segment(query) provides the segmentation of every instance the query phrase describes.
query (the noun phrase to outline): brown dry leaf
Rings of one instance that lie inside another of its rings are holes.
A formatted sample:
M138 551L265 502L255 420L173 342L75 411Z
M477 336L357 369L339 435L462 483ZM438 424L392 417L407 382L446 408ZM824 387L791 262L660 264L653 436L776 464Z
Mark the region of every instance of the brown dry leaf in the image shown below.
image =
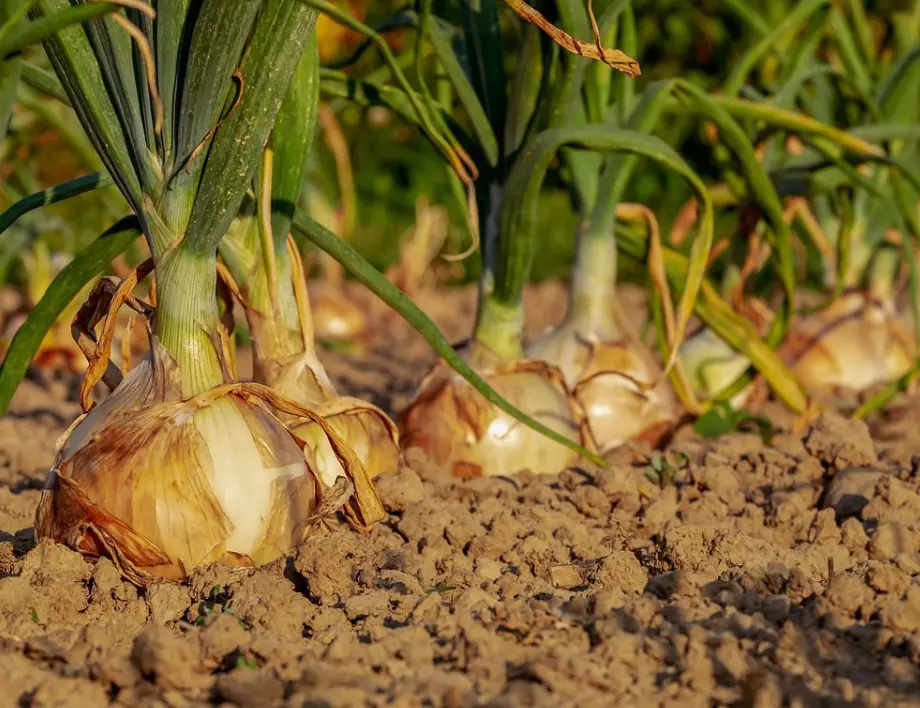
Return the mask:
M641 72L638 62L630 57L620 50L607 48L600 46L599 42L592 44L573 37L559 28L550 23L545 16L522 0L504 0L505 4L524 20L537 26L549 36L554 42L567 51L587 58L601 61L614 69L632 77L638 77Z

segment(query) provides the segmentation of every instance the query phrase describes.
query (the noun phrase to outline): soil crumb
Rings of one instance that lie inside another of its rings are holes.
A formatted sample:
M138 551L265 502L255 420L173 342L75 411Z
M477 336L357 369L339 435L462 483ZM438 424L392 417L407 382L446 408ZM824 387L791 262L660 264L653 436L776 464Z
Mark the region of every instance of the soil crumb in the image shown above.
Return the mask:
M18 391L12 411L0 421L0 704L31 706L533 706L904 706L920 704L920 441L916 434L920 399L906 399L894 414L864 424L826 413L797 433L782 427L767 445L758 434L738 433L707 441L680 435L664 453L668 484L652 482L649 458L623 453L608 468L572 467L555 476L452 480L407 466L378 480L388 518L363 536L340 524L308 541L291 557L248 572L214 566L197 570L187 586L157 585L141 590L123 581L108 560L91 563L59 545L34 540L30 525L57 437L77 414L72 384L30 380ZM395 411L407 401L432 355L406 327L381 315L381 326L360 352L323 354L343 390ZM429 313L457 340L469 332L473 293L442 301L434 294L426 300ZM539 310L534 333L560 317L561 285L532 288L527 301Z

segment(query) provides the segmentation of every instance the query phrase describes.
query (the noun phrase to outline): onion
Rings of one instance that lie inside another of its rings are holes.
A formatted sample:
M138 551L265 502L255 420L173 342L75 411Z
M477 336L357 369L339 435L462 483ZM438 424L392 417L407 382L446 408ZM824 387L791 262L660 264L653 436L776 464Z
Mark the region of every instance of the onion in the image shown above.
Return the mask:
M399 468L399 440L396 426L386 413L374 405L356 398L338 395L322 365L311 351L285 362L261 361L257 370L257 380L263 381L279 393L311 408L340 436L344 439L361 460L369 479ZM296 419L285 419L294 434L303 439L326 475L331 475L331 479L342 473L339 462L322 427L313 422Z
M860 392L880 384L891 382L906 374L915 361L915 349L911 335L896 317L893 304L872 299L860 292L849 292L838 298L828 307L794 324L786 345L787 355L793 360L793 371L807 389L815 393L828 392L837 388Z
M51 538L89 556L109 556L129 579L142 583L158 578L180 580L197 565L216 561L237 565L255 565L271 561L296 547L324 517L344 505L346 498L355 494L368 495L369 483L355 484L355 477L365 474L359 462L339 437L314 414L314 423L323 429L345 475L333 481L322 468L322 461L301 448L302 443L275 417L267 403L278 399L255 384L229 384L188 400L167 400L149 359L136 367L106 401L81 418L62 440L36 516L37 536Z
M650 354L640 345L625 338L605 340L593 335L583 336L571 320L528 347L528 356L557 365L583 411L595 446L603 454L631 440L640 439L655 440L665 430L671 427L675 419L677 406L670 388Z
M457 477L509 475L526 469L538 474L556 473L577 460L578 454L523 425L494 406L444 363L439 363L425 378L414 401L400 416L401 446L406 451L417 449L436 467ZM520 410L574 442L581 441L581 416L569 396L558 370L541 362L521 361L504 365L481 344L474 344L465 353L467 359L498 393Z
M803 386L812 395L829 395L840 389L858 393L895 380L907 373L915 361L915 347L910 333L896 315L893 302L872 298L862 292L850 292L842 295L826 308L793 322L779 352ZM731 347L708 328L704 328L688 339L681 349L680 360L698 392L711 397L731 384L750 366L749 360ZM735 407L744 405L753 388L747 386L735 395L731 402Z
M214 562L248 566L269 562L294 548L330 514L343 508L356 526L367 527L384 514L359 458L320 415L258 384L224 384L190 398L181 398L178 366L152 333L150 355L127 375L101 404L93 406L87 395L112 366L108 359L113 327L108 326L88 365L81 396L86 411L58 441L56 457L36 514L36 536L51 538L89 556L109 556L128 579L141 585L158 579L181 580L197 565ZM323 434L336 466L326 467L330 454L319 455L283 425L276 413L311 424L314 438ZM125 298L121 287L113 299L106 325ZM80 312L99 311L94 305Z
M339 395L316 353L315 340L315 315L306 285L303 264L293 240L288 238L287 252L291 268L292 299L296 308L296 332L289 330L282 334L283 327L277 318L268 318L250 306L226 269L221 273L246 311L252 334L254 358L254 378L280 394L310 408L326 421L329 427L342 437L361 459L367 474L371 479L383 473L397 471L399 464L398 430L392 420L378 407L356 398ZM303 439L330 481L343 471L322 427L298 417L281 417L294 433ZM289 355L279 355L279 351L289 351L293 339L297 353Z
M711 398L724 390L742 375L751 364L745 356L734 349L710 329L704 327L686 339L680 349L679 361L687 375L696 394L706 398ZM746 386L731 399L730 404L734 407L743 406L752 390L750 386Z

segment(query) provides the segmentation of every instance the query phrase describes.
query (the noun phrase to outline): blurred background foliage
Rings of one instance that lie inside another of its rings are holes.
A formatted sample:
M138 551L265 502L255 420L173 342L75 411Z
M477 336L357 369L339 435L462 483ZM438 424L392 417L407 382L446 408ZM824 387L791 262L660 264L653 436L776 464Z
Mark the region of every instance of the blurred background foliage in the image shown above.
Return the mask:
M450 225L445 252L460 252L466 245L459 204L451 197L447 170L442 159L418 132L382 107L362 108L339 100L330 104L347 143L352 172L356 215L351 241L375 266L384 269L397 259L401 238L416 222L419 198L444 206L450 214ZM778 24L795 4L794 0L634 0L642 72L636 90L659 78L681 76L708 90L718 90L737 59L760 37L745 15L745 7L753 8ZM101 168L70 110L23 85L7 137L0 147L0 209L35 191ZM30 249L23 255L13 246L41 239L41 250L64 256L80 249L127 209L114 186L35 211L14 227L19 233L5 242L6 253L0 253L0 281L26 283ZM540 248L532 273L535 280L565 276L571 268L576 216L559 164L547 182L541 205ZM689 193L682 179L646 165L630 185L625 199L650 205L666 231ZM379 54L372 46L355 58L362 39L323 16L318 25L322 62L360 76L381 66ZM659 132L704 177L715 181L720 173L703 129L674 115ZM898 0L865 1L873 33L881 42L896 45L898 32L919 22L914 3ZM335 154L321 130L315 145L310 188L334 209L343 203ZM337 5L373 27L414 5L405 0L336 0ZM386 31L387 40L397 55L412 49L412 29ZM452 271L458 281L476 277L480 260L474 256ZM503 40L513 46L519 39L520 24L510 17ZM768 91L771 78L768 60L751 79ZM738 214L722 209L718 232L734 229ZM450 3L436 2L435 13L450 19ZM30 50L33 60L45 63L40 50Z

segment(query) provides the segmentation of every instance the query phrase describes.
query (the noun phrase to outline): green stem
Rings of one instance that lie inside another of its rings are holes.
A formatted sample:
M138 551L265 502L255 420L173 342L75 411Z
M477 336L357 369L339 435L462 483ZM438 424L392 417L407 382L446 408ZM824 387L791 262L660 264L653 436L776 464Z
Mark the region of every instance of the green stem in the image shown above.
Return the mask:
M571 289L571 300L566 320L580 333L596 335L604 339L617 339L620 333L615 320L613 306L616 296L617 258L617 245L613 220L603 224L593 223L585 225L580 236Z
M480 315L476 325L474 338L479 343L483 344L505 362L511 362L519 360L524 356L522 342L523 309L521 304L509 304L500 300L493 296L487 296L481 302Z
M181 245L169 252L156 264L157 284L157 302L155 332L160 342L178 364L182 396L186 398L202 393L225 382L215 338L218 331L218 311L215 297L216 279L216 256L196 253Z

